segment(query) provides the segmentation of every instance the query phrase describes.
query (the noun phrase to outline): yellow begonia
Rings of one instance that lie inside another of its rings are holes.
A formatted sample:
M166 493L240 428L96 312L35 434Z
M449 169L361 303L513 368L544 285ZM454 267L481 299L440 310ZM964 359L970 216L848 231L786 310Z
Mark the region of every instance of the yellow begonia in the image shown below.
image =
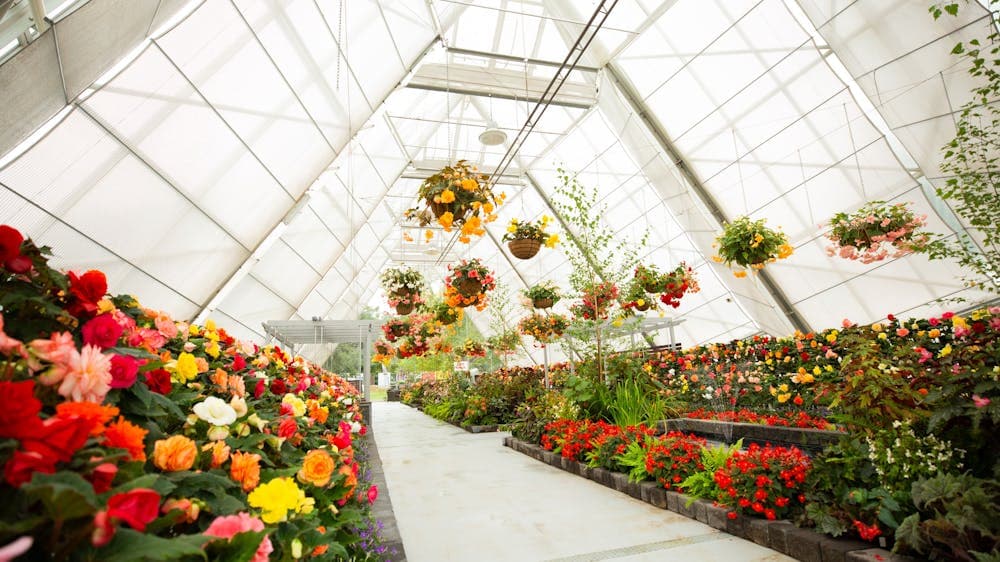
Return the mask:
M292 408L293 416L300 417L306 414L306 403L300 398L294 394L288 393L283 396L282 403L288 405Z
M548 248L554 248L555 246L559 242L559 238L558 234L552 234L545 240L544 245Z
M177 381L183 384L196 377L198 373L198 367L195 357L191 354L183 351L178 357L175 364L174 371Z
M734 271L734 276L738 278L744 278L748 275L746 270L736 270L738 271Z
M445 189L440 195L440 203L451 203L455 201L455 194L451 190Z
M205 323L205 329L211 331L216 331L217 327L213 319L208 319Z
M449 212L444 212L438 219L439 224L443 227L446 232L450 232L454 218L453 213Z
M221 350L218 342L214 340L205 345L205 353L214 358L218 358L220 354Z
M945 357L951 354L952 350L950 343L944 346L940 351L938 355L938 357Z
M271 480L265 484L259 486L248 495L248 502L251 506L262 510L261 519L268 524L273 524L287 520L289 511L300 513L310 513L315 503L314 499L306 497L305 492L301 490L292 478L286 477L279 477Z
M192 335L197 335L200 333L200 329L197 325L193 324L191 324L188 329L189 334Z
M783 403L787 401L791 398L791 394L790 393L786 393L784 394L780 394L776 397L779 403Z
M478 182L474 179L470 178L466 178L461 181L461 186L463 190L470 191L475 191L479 186Z
M778 249L778 259L784 259L792 255L794 250L792 246L788 244L782 244Z

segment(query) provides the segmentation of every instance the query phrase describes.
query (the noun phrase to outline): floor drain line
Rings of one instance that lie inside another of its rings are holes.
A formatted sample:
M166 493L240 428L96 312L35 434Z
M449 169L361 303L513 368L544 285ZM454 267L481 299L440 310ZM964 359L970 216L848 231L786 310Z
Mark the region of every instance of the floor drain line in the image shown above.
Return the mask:
M719 531L705 534L631 546L608 550L576 555L563 558L552 559L546 562L582 562L606 560L682 547L689 545L723 539L729 536Z

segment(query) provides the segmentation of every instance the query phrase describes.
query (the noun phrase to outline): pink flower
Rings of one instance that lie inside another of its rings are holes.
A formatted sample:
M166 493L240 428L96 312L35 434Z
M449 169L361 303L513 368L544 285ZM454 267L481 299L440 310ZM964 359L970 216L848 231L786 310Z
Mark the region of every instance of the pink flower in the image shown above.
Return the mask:
M115 321L121 326L126 337L128 337L136 331L137 327L135 321L129 316L120 310L116 310L111 313Z
M992 401L988 398L983 398L976 394L975 393L972 397L974 404L976 408L983 408L989 405Z
M31 547L33 543L33 538L30 536L23 536L0 548L0 562L9 562L28 551Z
M941 318L945 320L949 320L954 317L954 313L949 311L950 312L946 312L941 315Z
M78 353L74 350L58 390L59 394L72 401L88 401L96 403L102 403L110 387L112 381L110 357L104 355L98 347L87 345Z
M909 334L909 330L905 328L901 327L896 330L896 332L897 336L901 337L905 337Z
M73 354L76 350L76 346L72 334L68 332L52 333L51 339L35 339L29 343L29 347L32 353L40 359L59 365L64 365L68 363Z
M110 370L112 379L110 385L111 388L127 388L132 386L136 381L139 364L138 360L130 356L120 355L113 355L111 359L111 368Z
M259 532L264 530L264 525L261 520L251 516L244 511L235 515L217 517L202 534L219 538L232 539L236 534L244 532ZM273 546L268 536L265 536L250 562L266 562L273 550Z
M367 497L369 504L374 504L378 496L378 489L376 485L371 485L367 492Z
M853 326L854 325L850 320L846 318L842 320L842 327L845 328L849 328Z
M109 314L102 314L95 317L84 324L81 330L82 334L83 343L105 349L115 346L123 332L122 326Z
M164 313L159 313L155 319L155 325L160 334L167 339L172 339L177 335L178 331L176 324L170 316Z
M929 360L933 358L933 354L924 348L922 347L917 347L913 350L918 352L921 357L918 362L920 363L924 363Z

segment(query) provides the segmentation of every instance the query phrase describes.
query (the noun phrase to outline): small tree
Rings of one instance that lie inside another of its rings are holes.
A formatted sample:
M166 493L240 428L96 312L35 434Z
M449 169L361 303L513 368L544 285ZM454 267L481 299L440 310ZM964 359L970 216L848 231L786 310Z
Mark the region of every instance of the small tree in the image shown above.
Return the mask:
M972 90L973 98L961 108L956 125L956 136L943 149L945 157L940 168L948 178L944 186L937 188L937 194L952 206L957 214L967 222L968 228L978 241L970 240L966 233L960 233L957 241L938 236L926 250L931 259L952 258L973 274L965 283L996 293L1000 287L1000 106L991 102L1000 96L1000 34L993 20L990 26L991 32L984 40L974 39L956 44L951 53L962 57L970 64L968 72L979 80L979 86ZM959 10L957 1L932 5L930 11L935 20L945 14L956 16ZM1000 8L1000 0L990 0L989 10Z

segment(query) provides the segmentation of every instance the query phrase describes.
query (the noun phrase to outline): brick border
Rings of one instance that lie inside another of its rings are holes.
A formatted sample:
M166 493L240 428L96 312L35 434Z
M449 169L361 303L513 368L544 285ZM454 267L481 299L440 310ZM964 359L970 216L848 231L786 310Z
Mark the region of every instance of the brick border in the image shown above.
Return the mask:
M674 418L657 422L656 426L659 432L678 431L697 434L724 441L731 444L742 438L747 442L768 443L779 445L793 445L806 450L819 451L828 445L836 443L846 434L842 432L805 428L801 428L734 422L722 422L715 420L702 420L686 418Z
M398 528L391 500L389 487L386 482L381 460L373 430L370 427L363 439L368 455L368 468L372 474L372 483L378 487L379 493L377 498L371 508L371 515L376 519L382 522L384 526L382 531L383 543L390 553L394 548L397 554L391 557L387 555L386 559L395 562L406 562L406 552Z
M551 466L583 477L659 508L669 510L699 521L719 530L772 549L804 562L915 562L916 559L895 554L883 549L873 548L871 544L851 539L836 539L809 529L800 528L787 521L772 521L740 515L731 521L727 516L729 510L702 499L696 499L688 506L689 497L683 494L666 490L653 482L632 483L628 481L628 475L599 468L592 468L583 463L564 458L540 447L511 437L504 437L503 445Z

